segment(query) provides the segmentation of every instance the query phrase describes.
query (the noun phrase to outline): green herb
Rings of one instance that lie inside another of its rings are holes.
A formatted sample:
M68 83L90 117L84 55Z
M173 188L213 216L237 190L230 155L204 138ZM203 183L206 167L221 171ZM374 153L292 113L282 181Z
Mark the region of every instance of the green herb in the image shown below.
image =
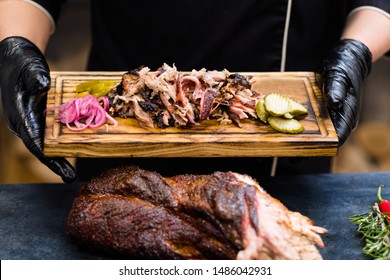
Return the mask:
M362 214L359 214L348 217L348 218L353 224L357 225L357 231L362 234L365 244L363 248L363 253L368 256L374 259L379 260L390 260L390 224L388 219L386 215L382 213L377 202L369 208L370 212Z

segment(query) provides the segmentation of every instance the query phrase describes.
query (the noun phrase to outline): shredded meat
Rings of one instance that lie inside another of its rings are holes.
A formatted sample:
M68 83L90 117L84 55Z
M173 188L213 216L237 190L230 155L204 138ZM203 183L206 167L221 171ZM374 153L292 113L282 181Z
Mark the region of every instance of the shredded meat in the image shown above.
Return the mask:
M240 127L240 120L248 118L257 118L255 111L255 103L263 96L251 89L251 77L246 77L239 74L231 74L227 70L219 71L208 71L204 68L198 71L193 70L189 73L178 72L175 66L171 67L165 64L153 72L147 67L141 67L123 74L121 83L109 94L111 107L110 112L113 116L128 117L135 117L140 125L147 127L153 127L156 123L158 127L199 125L200 121L208 119L219 119L226 112L234 113L234 122ZM160 117L164 115L164 121ZM225 119L222 123L227 123Z

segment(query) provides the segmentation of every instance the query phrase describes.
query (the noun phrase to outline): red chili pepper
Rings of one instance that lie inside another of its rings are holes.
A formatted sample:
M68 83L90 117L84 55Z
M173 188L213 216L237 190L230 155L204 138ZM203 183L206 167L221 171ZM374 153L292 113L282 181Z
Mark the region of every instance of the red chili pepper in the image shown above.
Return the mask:
M379 204L379 208L382 213L387 214L387 219L390 220L390 201L382 199L381 194L381 190L383 186L384 185L380 185L378 189L377 196L380 203Z

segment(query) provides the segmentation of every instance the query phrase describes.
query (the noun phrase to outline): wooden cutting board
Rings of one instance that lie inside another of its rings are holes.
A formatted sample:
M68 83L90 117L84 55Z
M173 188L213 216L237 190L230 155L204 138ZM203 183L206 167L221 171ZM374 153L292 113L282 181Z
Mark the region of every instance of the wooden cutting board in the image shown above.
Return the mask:
M116 128L110 125L94 129L88 129L76 132L71 131L64 125L55 120L59 105L75 98L75 86L89 80L113 80L119 83L124 72L52 72L52 87L48 94L44 150L45 156L52 157L201 157L263 157L286 156L290 157L311 156L333 156L338 154L338 139L334 128L325 105L325 101L316 81L315 73L309 72L290 72L240 73L244 75L253 75L255 82L252 89L264 93L277 92L293 98L306 106L309 112L306 118L301 121L306 130L300 134L286 134L277 131L257 120L243 120L241 129L234 124L228 125L221 125L215 120L202 121L201 125L188 128L170 128L162 129L141 127L135 119L128 119L116 118L119 124Z

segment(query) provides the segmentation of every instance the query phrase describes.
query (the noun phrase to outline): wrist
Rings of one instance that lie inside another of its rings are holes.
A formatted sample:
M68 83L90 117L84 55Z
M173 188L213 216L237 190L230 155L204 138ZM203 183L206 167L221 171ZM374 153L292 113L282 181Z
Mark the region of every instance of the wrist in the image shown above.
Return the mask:
M50 20L46 14L42 12L42 10L37 8L36 6L24 1L0 1L0 40L13 36L19 36L27 39L37 46L41 50L42 54L45 51L47 43L49 39L52 26Z
M390 19L386 14L374 9L364 8L352 11L348 18L347 23L340 39L354 39L364 44L370 51L372 55L372 62L374 62L386 53L390 48Z

